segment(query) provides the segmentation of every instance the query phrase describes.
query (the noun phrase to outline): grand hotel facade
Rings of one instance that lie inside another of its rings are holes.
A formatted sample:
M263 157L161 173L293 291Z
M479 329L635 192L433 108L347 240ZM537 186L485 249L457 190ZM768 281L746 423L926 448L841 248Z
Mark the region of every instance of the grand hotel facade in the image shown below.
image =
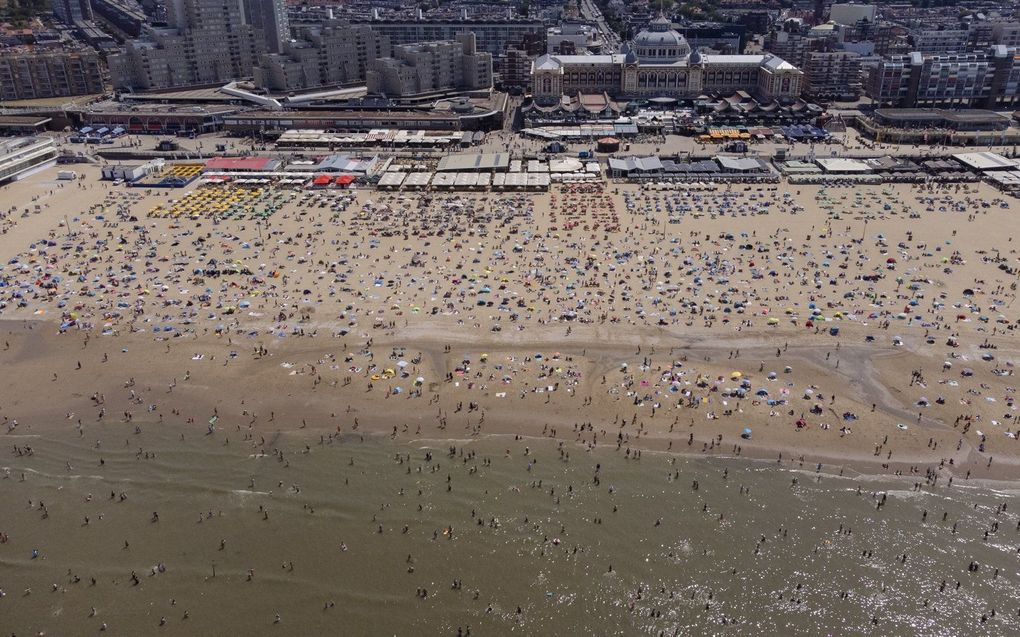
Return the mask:
M629 42L624 44L619 53L599 55L542 55L533 62L531 72L533 98L539 103L549 103L560 100L561 96L579 93L606 93L613 97L628 98L670 97L680 99L692 99L704 94L731 94L741 90L767 99L796 98L800 95L803 73L793 65L773 55L711 55L692 50L682 35L673 29L669 21L661 16Z

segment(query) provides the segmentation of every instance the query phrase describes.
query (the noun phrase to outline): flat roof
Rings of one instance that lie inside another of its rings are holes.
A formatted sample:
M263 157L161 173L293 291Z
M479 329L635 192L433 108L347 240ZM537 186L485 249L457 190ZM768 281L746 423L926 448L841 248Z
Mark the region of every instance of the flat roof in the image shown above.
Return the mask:
M632 157L620 158L610 157L608 162L611 169L629 172L644 172L661 171L663 168L663 164L657 156L649 156L647 157Z
M103 97L103 94L91 94L89 95L69 96L15 100L4 100L4 107L9 108L34 107L61 107L67 105L76 106L80 106Z
M763 164L758 159L752 158L741 158L723 156L716 158L722 168L730 170L745 171L759 171L764 169Z
M584 170L584 164L577 159L568 157L566 158L558 158L550 159L548 170L553 173L576 172Z
M440 161L437 170L442 171L491 170L501 169L505 170L509 168L510 158L509 153L483 153L479 154L458 154L445 156Z
M29 126L38 127L50 122L52 118L46 117L34 116L26 115L22 116L14 115L0 115L0 126L6 126L10 127L19 126Z
M943 116L948 120L952 121L971 122L997 122L1009 121L1008 117L992 111L975 109L963 111L942 111Z
M703 54L702 59L705 64L739 64L743 65L760 64L764 59L766 55L754 54L724 55L715 54Z
M367 110L345 109L336 110L306 111L248 111L240 112L224 117L224 121L255 120L345 120L368 119L409 120L448 120L454 118L453 114L439 112L412 110L397 110L375 109Z
M423 187L428 185L434 174L430 172L413 172L408 174L404 182L405 186Z
M235 101L240 98L221 91L221 85L212 87L200 87L187 89L171 90L160 92L137 92L124 94L123 99L128 102L137 101L196 101L201 100L224 101Z
M794 173L801 174L816 173L820 172L820 168L816 165L809 162L798 160L792 160L781 163L780 166L781 170L786 173Z
M860 161L847 158L820 158L815 161L827 172L844 173L866 173L871 171L871 167Z
M962 153L951 155L954 159L973 169L983 171L990 170L1013 169L1017 167L1017 162L1006 158L996 153L988 152L973 152L971 153Z
M240 157L236 158L226 157L215 157L206 161L205 167L209 170L239 171L259 171L270 170L279 164L279 160L263 157Z
M316 170L322 172L334 172L365 173L369 172L375 165L378 160L374 157L365 158L359 157L354 157L347 155L332 155L324 158L316 167Z
M384 173L379 180L378 185L382 187L398 187L404 182L406 175L403 173L389 172L391 173Z
M951 110L944 109L910 108L880 108L875 110L875 114L883 118L902 121L919 120L927 121L943 119L948 121L978 123L976 122L997 123L1008 122L1008 117L993 111L981 109Z
M892 119L908 120L913 119L937 119L941 118L941 114L935 109L901 108L880 108L875 110L875 114L885 118Z
M131 104L109 101L105 101L89 105L84 110L86 114L93 115L111 114L138 115L142 116L149 115L156 115L170 117L190 115L202 115L236 113L239 107L219 104L186 104L174 105L154 103L141 103Z

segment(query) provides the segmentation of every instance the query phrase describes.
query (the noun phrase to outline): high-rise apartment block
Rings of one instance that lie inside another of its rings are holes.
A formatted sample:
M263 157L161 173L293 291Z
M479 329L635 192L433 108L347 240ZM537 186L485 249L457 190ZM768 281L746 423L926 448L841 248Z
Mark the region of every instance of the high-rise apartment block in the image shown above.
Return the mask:
M143 26L148 22L148 18L139 5L133 0L90 0L94 16L108 28L116 32L124 39L138 37L141 33Z
M862 90L860 54L850 51L834 50L836 51L812 51L805 54L803 70L805 75L803 90L805 95L817 99L858 99Z
M455 90L475 90L491 88L493 77L492 56L488 53L477 51L473 33L460 33L455 41L430 42L393 47L393 56L376 59L368 72L368 91L373 93L399 97Z
M88 21L93 19L93 14L92 7L89 0L53 0L53 10L55 17L63 23L72 26L81 21Z
M266 53L281 53L286 42L290 41L290 28L285 3L279 0L243 0L245 19L253 29L259 50Z
M0 49L0 99L9 100L34 99L80 95L101 94L106 91L106 73L99 54L90 48L59 48L53 49L29 46Z
M488 53L495 57L501 55L510 47L522 47L528 42L537 39L540 49L544 51L546 47L547 27L541 20L518 20L514 19L493 21L479 20L460 20L440 21L423 19L413 21L391 20L374 20L367 22L377 33L387 36L393 45L413 44L422 42L453 41L462 33L473 33L479 51Z
M282 53L261 55L254 71L255 85L270 91L285 92L340 86L345 84L365 82L370 64L376 59L390 57L392 51L388 37L377 34L366 24L353 25L336 22L329 22L319 25L303 25L294 29L294 38L285 44Z
M949 105L991 108L1014 108L1020 104L1020 49L1011 49L1001 44L990 48L988 52L926 55L919 52L885 58L870 71L867 83L867 94L878 104L891 106L906 107Z
M173 0L165 5L166 28L151 28L139 38L128 41L123 52L108 59L115 88L124 89L152 89L215 84L252 76L254 66L260 52L271 51L272 47L283 47L288 38L283 0L250 1L246 7L245 0ZM259 16L257 29L250 22L252 16Z

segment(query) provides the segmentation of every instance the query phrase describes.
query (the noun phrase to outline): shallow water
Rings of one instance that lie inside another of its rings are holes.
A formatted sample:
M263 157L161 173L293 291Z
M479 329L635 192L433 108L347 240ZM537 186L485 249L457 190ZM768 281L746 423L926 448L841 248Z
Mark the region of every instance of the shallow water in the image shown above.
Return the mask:
M0 481L0 528L11 540L0 546L0 633L91 634L105 621L109 634L419 634L454 634L470 625L472 634L847 634L1018 634L1020 627L1016 590L1019 503L1015 486L966 483L914 492L912 479L840 477L788 465L646 454L636 461L615 450L565 446L566 461L551 440L405 441L346 439L320 445L318 434L296 431L265 442L284 454L259 457L238 431L211 435L145 426L138 436L126 425L103 425L99 449L93 433L81 439L72 431L39 437L7 437L8 447L31 445L35 455L2 457L10 477ZM984 532L997 520L1001 527L985 541ZM877 510L878 492L889 493L886 505Z

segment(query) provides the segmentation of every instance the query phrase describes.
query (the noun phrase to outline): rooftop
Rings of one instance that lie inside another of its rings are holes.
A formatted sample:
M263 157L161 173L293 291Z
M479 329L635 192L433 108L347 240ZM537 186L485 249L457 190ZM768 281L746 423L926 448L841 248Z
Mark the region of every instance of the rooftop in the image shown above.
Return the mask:
M505 169L509 168L510 157L509 153L484 153L480 154L458 154L445 156L440 160L437 171L445 171L486 170Z
M999 154L991 152L972 152L970 153L961 153L952 155L954 159L973 169L982 171L989 170L1016 169L1019 166L1017 160L1011 160Z
M703 54L702 59L705 64L725 64L742 65L761 64L766 56L764 55L747 54L739 55L729 55Z
M855 159L843 158L820 158L815 161L827 172L836 173L866 173L871 172L871 167L864 163Z
M723 156L717 158L719 164L723 169L743 172L758 171L764 170L765 166L759 159L748 157L742 158Z
M183 105L178 106L172 105L150 103L136 104L127 104L109 100L89 105L85 110L95 113L107 113L111 112L122 113L157 114L163 115L180 114L223 114L237 112L237 107L226 105Z
M1008 122L1009 117L989 110L976 109L956 110L913 108L881 108L875 110L875 114L885 119L902 121L931 120L941 119L958 122L977 123L981 122L996 123Z
M210 170L233 171L260 171L273 170L280 164L279 160L265 157L216 157L209 159L206 163L206 168Z

